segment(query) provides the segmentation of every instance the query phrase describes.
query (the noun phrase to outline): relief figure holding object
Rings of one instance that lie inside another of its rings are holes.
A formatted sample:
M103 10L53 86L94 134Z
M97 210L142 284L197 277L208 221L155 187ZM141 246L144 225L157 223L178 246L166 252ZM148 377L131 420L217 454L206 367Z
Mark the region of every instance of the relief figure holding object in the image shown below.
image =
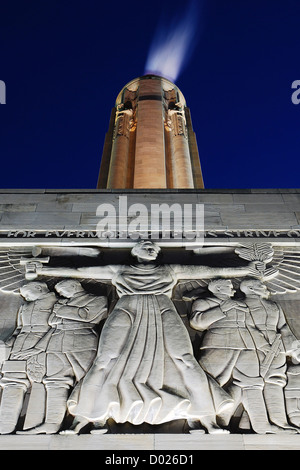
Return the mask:
M43 338L32 349L28 349L19 353L18 358L30 358L37 354L44 352L46 356L46 366L43 381L46 391L46 411L44 423L29 430L17 431L18 434L39 434L43 433L50 434L57 433L61 427L67 408L67 401L70 389L82 379L90 367L96 355L98 340L98 334L94 331L94 327L107 316L107 299L103 296L96 296L85 291L80 282L74 279L69 279L58 282L54 288L61 297L54 305L52 313L49 319L50 328Z
M217 277L245 276L257 268L254 261L243 267L219 268L205 266L172 264L168 265L158 264L157 259L160 249L157 245L150 241L136 243L131 253L138 261L130 265L112 265L74 268L45 267L36 263L35 267L38 277L44 275L81 278L85 277L111 282L116 289L119 298L102 331L96 359L79 386L75 388L68 401L69 412L74 415L76 423L85 420L102 424L103 429L98 432L105 431L105 423L110 417L118 423L129 422L136 425L144 423L157 424L178 419L186 419L193 423L198 422L208 433L227 432L217 425L217 415L233 405L233 400L212 377L208 377L194 357L190 337L171 300L173 288L180 279L205 279ZM76 424L73 431L78 433L81 427ZM30 262L29 267L32 273L32 267Z

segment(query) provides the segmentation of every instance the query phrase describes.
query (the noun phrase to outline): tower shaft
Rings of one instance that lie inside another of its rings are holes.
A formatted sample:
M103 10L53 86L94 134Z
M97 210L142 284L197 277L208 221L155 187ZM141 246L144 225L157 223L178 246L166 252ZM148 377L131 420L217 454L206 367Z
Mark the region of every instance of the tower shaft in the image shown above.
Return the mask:
M189 110L186 106L185 100L179 89L170 81L154 75L146 75L130 82L121 91L117 98L115 107L112 112L109 129L105 140L98 182L98 188L121 189L169 189L173 188L184 189L203 188L203 182L195 135L192 128Z
M165 155L164 120L162 101L162 88L160 80L141 80L139 88L137 111L137 120L136 139L135 154L134 175L133 188L167 188L166 162Z

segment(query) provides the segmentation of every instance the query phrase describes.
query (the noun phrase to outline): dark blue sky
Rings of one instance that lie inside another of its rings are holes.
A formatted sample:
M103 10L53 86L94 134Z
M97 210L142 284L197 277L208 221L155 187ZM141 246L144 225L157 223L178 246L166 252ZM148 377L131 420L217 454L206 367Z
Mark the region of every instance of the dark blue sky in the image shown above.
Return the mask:
M0 105L0 153L1 159L0 188L96 188L104 137L108 127L110 112L119 91L130 80L144 73L144 69L151 42L162 14L169 21L189 3L182 0L120 1L78 0L2 0L0 6L0 80L5 81L7 89L7 105ZM191 110L194 129L196 133L206 188L299 188L300 162L300 106L292 103L292 82L300 78L300 0L203 0L198 40L190 61L175 82L183 93Z

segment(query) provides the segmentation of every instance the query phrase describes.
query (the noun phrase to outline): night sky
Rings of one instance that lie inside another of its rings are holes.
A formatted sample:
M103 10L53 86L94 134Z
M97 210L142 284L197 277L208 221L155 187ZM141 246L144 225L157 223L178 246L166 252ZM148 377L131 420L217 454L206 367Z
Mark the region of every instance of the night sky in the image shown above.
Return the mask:
M148 52L159 25L176 28L176 18L184 15L189 2L181 0L122 1L78 0L0 0L0 79L6 83L6 105L0 105L0 153L1 159L0 188L69 188L96 189L97 181L104 139L115 98L126 83L145 73ZM300 171L299 151L300 147L300 106L292 103L292 83L300 78L300 0L199 0L199 16L197 20L197 33L189 47L189 60L174 83L182 90L191 111L193 126L196 134L206 188L298 188Z

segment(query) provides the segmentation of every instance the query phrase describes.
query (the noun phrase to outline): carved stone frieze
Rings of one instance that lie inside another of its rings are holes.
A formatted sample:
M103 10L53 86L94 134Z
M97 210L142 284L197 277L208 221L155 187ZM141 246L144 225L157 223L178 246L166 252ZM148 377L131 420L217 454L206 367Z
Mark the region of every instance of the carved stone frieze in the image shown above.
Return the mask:
M125 424L138 428L145 426L162 426L166 423L183 423L181 432L200 433L298 433L300 424L300 329L293 327L292 317L286 309L286 301L298 306L300 285L300 254L297 250L264 242L203 248L193 252L185 250L168 250L149 240L134 243L132 251L109 248L100 250L96 247L73 246L57 247L46 245L2 248L0 262L3 273L0 280L1 295L20 300L19 310L9 314L15 319L15 329L1 344L1 369L0 434L104 433Z
M169 108L166 121L168 126L171 129L173 136L183 135L186 139L187 137L187 132L186 121L183 110L179 110L175 108L175 109L170 110Z
M125 110L124 105L120 105L116 113L115 124L114 135L114 139L115 139L119 136L123 136L127 138L129 138L130 129L133 127L134 123L133 114L133 110L131 109L126 109Z

